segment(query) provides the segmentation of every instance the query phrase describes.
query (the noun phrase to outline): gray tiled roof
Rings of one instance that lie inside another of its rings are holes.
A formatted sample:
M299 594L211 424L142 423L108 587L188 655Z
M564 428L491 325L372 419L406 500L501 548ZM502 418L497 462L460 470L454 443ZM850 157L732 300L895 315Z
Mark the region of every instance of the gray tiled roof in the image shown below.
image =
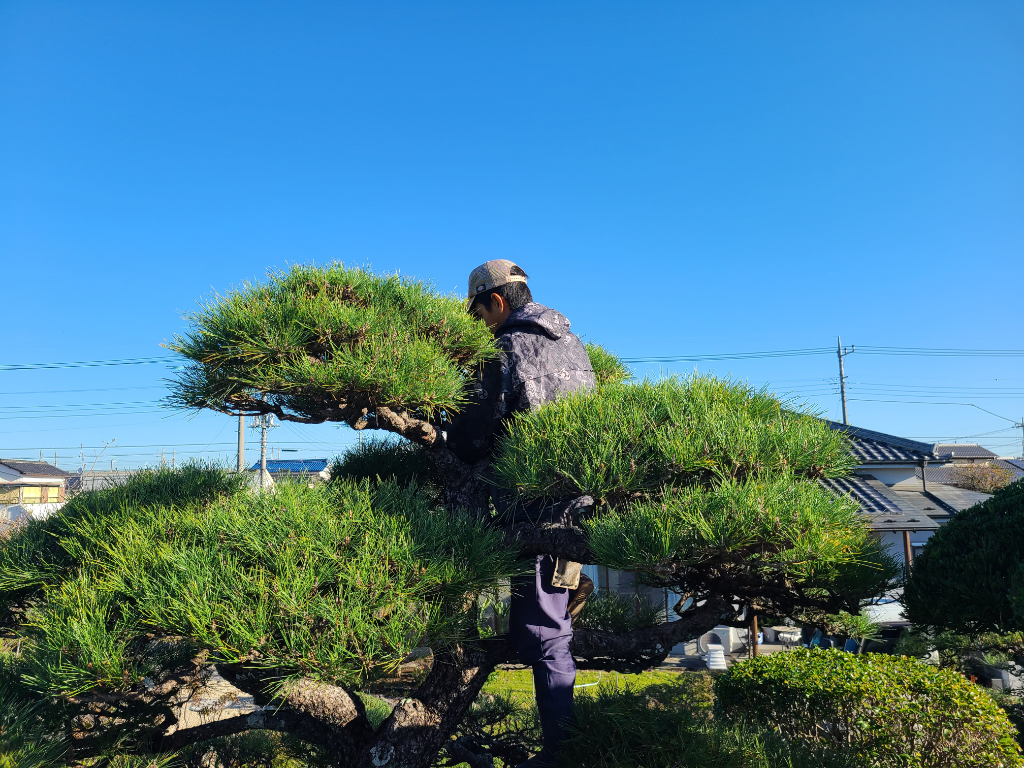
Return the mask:
M958 467L970 468L985 465L981 464L950 464L935 466L928 466L926 478L928 483L955 485L959 481L958 472ZM1014 481L1024 477L1024 467L1018 466L1023 462L1013 462L1001 459L997 459L987 463L1008 470L1013 474ZM915 475L919 480L921 476L921 468L916 468Z
M991 498L989 494L963 489L949 485L936 484L935 486L929 486L929 491L942 501L960 511L970 508L976 504Z
M1008 464L1014 467L1019 469L1024 470L1024 460L1020 459L1004 459L999 461L1004 461Z
M45 476L66 477L71 474L64 471L46 462L12 460L0 459L0 464L5 466L24 475L37 476Z
M978 444L957 444L940 443L934 445L933 452L940 455L942 454L951 453L954 459L969 458L996 458L998 455L984 448Z
M910 490L898 489L894 487L890 490L898 498L901 509L912 515L916 513L926 515L935 520L945 522L958 511L956 507L950 505L931 492L924 492L920 490Z
M908 530L915 531L935 530L940 526L926 513L917 509L916 505L908 507L901 503L900 495L886 487L883 483L872 478L861 475L856 475L846 478L820 480L821 484L837 493L850 496L860 504L861 510L870 520L871 529L877 531L891 530L896 531Z
M837 422L826 421L831 429L846 432L852 441L854 455L862 464L881 463L918 463L923 460L931 461L949 461L949 456L937 456L933 450L933 445L874 431L842 424Z

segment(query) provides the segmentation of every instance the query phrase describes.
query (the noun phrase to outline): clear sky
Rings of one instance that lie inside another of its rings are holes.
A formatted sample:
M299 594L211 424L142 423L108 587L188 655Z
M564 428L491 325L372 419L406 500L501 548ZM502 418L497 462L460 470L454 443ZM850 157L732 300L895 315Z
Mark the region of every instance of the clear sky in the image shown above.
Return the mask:
M441 289L464 292L469 269L490 258L510 258L526 268L537 300L563 310L577 331L629 358L831 347L837 343L884 347L1024 349L1024 4L1013 2L453 3L0 1L0 273L4 297L0 365L153 357L201 297L296 262L342 260L429 278ZM59 456L62 467L78 467L79 450L117 438L96 466L135 466L156 461L161 450L231 459L234 425L223 415L184 416L158 408L167 365L0 371L0 456ZM848 357L851 423L909 437L979 441L1003 455L1021 454L1021 432L1009 424L1024 417L1024 357L887 356L857 352ZM838 417L837 357L822 354L696 363L696 367L797 393ZM293 457L332 455L353 433L325 425L277 429L270 441ZM664 371L692 371L691 363L661 366Z

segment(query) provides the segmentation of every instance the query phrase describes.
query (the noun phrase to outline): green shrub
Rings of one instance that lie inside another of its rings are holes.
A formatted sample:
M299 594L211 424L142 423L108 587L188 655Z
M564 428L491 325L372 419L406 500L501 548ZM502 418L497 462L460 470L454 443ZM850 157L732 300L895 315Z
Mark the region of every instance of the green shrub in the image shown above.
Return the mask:
M1020 480L999 491L989 499L957 514L928 540L921 554L915 558L914 567L904 591L908 619L917 625L971 635L987 632L1011 632L1024 629L1024 480Z
M848 749L876 768L943 768L954 765L961 767L1010 768L1024 765L1014 739L1015 729L987 692L953 671L939 669L910 658L875 654L855 655L834 650L799 649L791 652L772 654L736 664L714 682L718 711L727 718L747 727L775 730L791 742L823 755Z
M809 755L799 747L793 747L773 734L760 734L739 726L717 723L708 716L711 696L709 675L679 674L678 682L639 689L616 690L613 684L603 684L595 696L577 697L575 704L577 722L559 754L560 765L593 768L852 768L858 764L843 753L823 759Z

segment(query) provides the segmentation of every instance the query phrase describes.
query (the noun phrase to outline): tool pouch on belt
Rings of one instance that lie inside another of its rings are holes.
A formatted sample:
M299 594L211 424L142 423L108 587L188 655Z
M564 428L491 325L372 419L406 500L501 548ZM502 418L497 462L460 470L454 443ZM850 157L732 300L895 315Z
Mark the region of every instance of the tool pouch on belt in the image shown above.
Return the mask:
M580 577L582 570L582 564L557 557L555 563L554 572L552 577L551 584L553 587L560 588L577 589L579 587Z

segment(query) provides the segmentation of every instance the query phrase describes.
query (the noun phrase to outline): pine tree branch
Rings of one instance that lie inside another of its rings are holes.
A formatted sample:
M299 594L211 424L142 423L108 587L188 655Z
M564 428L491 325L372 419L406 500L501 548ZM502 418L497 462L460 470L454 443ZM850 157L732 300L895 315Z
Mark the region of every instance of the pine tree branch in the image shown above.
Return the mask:
M635 673L654 667L663 662L675 645L699 637L725 621L732 619L738 612L732 605L720 599L711 599L686 611L678 620L661 624L654 627L619 633L588 629L575 630L570 646L578 668Z
M295 733L301 730L316 732L316 728L300 722L303 718L298 713L281 709L276 711L259 711L214 721L190 728L176 730L172 734L158 738L152 748L157 752L178 750L190 745L216 738L232 735L251 730L273 730L282 732Z
M577 527L547 523L536 523L520 522L505 528L505 536L509 546L519 547L523 555L534 555L547 554L578 562L588 563L595 559L583 531Z
M287 682L274 692L274 683L285 677L281 670L247 668L242 665L218 665L218 670L229 682L252 696L256 704L275 707L273 718L282 718L287 726L272 726L277 730L285 730L301 738L326 748L336 756L340 764L349 765L365 744L372 734L361 699L344 688L305 678Z

